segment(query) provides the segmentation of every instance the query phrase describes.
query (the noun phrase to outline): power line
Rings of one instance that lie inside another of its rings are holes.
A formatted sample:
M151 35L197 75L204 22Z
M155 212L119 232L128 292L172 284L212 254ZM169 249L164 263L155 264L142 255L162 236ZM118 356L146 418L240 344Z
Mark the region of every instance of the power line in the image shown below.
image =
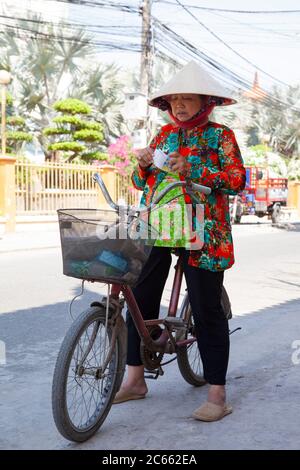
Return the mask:
M236 55L253 67L258 70L265 75L266 75L271 78L275 81L285 86L289 86L288 84L274 77L270 74L262 69L246 58L241 54L234 49L208 27L201 21L191 12L190 12L188 8L178 0L175 0L179 6L180 6L194 19L213 36L226 47L230 50Z
M283 14L296 13L300 13L300 10L245 10L225 9L219 8L203 7L195 5L184 4L187 8L203 10L210 11L218 11L231 13L248 14ZM157 3L162 3L166 4L175 5L175 3L167 0L153 0Z
M107 41L94 41L90 39L81 40L74 37L68 36L70 37L47 33L22 27L23 26L16 26L0 23L0 25L8 28L12 28L15 32L8 31L9 35L26 39L35 39L41 38L45 39L62 40L68 43L88 44L99 47L105 47L109 49L127 50L131 51L140 52L142 48L138 45L133 43L127 43L121 44L118 42L117 44ZM21 30L23 35L16 34L15 30Z
M240 25L243 27L246 26L256 31L260 31L264 33L268 33L272 35L275 35L294 40L300 39L297 35L292 36L288 34L285 34L283 31L271 30L267 28L262 28L257 26L250 23L246 23L236 19L237 18L229 18L224 15L214 12L210 12L214 15L219 17L224 18ZM245 34L244 30L242 34ZM232 30L231 33L232 35Z
M172 40L177 44L179 44L189 50L195 56L201 59L205 62L210 65L215 69L219 71L226 72L226 75L231 77L231 81L234 74L236 79L239 77L233 72L220 63L217 62L216 59L211 57L205 53L201 49L201 51L194 45L185 40L185 39L176 32L170 28L166 25L162 23L157 19L155 19L157 26Z
M234 72L207 55L200 51L193 45L182 38L182 37L165 25L161 23L155 18L157 25L163 29L171 38L185 47L194 58L197 57L202 62L211 67L215 71L214 75L219 78L222 73L222 80L229 81L231 85L234 83L246 90L251 89L252 83L241 77ZM287 107L298 113L300 112L300 108L285 102L263 91L258 90L257 95L266 102L273 105ZM162 44L165 49L170 49L170 44L163 40Z
M186 6L177 0L176 0L177 4L186 10L186 12L192 16L196 21L214 37L233 52L233 53L260 72L275 81L285 86L289 86L286 83L274 77L270 74L240 54L222 39L218 36L211 30L186 8ZM71 0L49 0L51 1L55 1L77 5L94 6L92 7L98 6L110 8L114 8L120 10L120 8L124 10L129 11L132 13L137 12L141 13L141 11L131 5L126 4L122 3L113 3L109 1ZM89 31L93 33L95 31Z
M216 59L211 57L205 53L201 49L201 51L194 45L190 43L177 33L166 25L162 23L157 19L154 20L158 28L167 36L167 40L163 38L161 44L166 48L169 40L174 44L177 49L176 54L178 57L178 47L183 47L185 51L188 51L189 56L196 57L205 63L211 66L216 71L221 72L225 72L225 75L230 77L231 83L232 85L232 80L234 73L221 64L216 61ZM238 76L236 74L235 79L237 80Z
M230 87L234 84L242 88L248 89L251 85L251 83L242 78L229 69L225 67L220 63L213 58L203 52L198 50L195 46L185 41L182 37L178 36L179 35L168 28L168 32L172 31L174 35L173 37L169 35L167 41L164 37L162 40L159 40L160 45L171 52L178 58L178 49L181 48L184 52L188 60L192 58L198 60L207 66L208 65L212 70L212 74L218 79L220 79L220 75L223 82L227 82ZM172 44L175 51L171 48ZM182 58L182 51L181 56Z
M83 24L60 22L61 23L50 22L45 20L31 19L19 17L15 17L4 15L0 15L0 18L15 22L14 24L3 23L9 27L14 27L18 28L22 27L22 23L32 23L37 25L41 25L49 27L53 27L62 28L66 30L70 29L73 34L77 34L78 29L86 31L93 34L106 34L112 36L129 36L127 28L129 27L123 26L122 27L118 26L108 25L110 26L101 25ZM130 26L130 32L130 37L134 36L139 38L141 29L142 28ZM39 29L29 29L29 31L39 33ZM111 28L119 30L117 31L111 31ZM59 36L63 39L69 37L63 36ZM52 35L53 37L57 37L57 35ZM20 24L16 23L19 20Z
M177 33L161 22L157 18L152 17L155 27L159 29L164 34L168 36L168 41L158 36L157 42L161 49L163 48L173 55L173 61L175 56L177 63L179 58L178 49L181 49L188 58L192 57L197 59L212 69L213 75L217 76L231 85L234 84L244 89L251 88L252 83L228 68L209 55L200 50L195 46L187 41ZM6 25L7 28L11 28L10 35L16 36L15 32L16 28L20 37L27 39L37 39L37 37L43 37L47 39L60 39L73 42L87 42L92 45L108 50L115 49L136 52L141 52L140 45L130 42L120 44L120 41L116 44L111 41L99 41L89 40L83 41L74 37L69 37L42 32L19 26ZM269 95L265 98L264 92L259 93L268 103L287 107L289 105L285 102ZM292 109L299 112L299 109L292 105ZM48 22L43 23L48 24Z
M105 27L122 29L123 28L128 28L132 29L137 28L130 25L110 25L112 24L106 25L97 25L90 23L70 23L63 20L59 23L51 21L47 21L42 19L27 18L15 16L12 16L0 14L0 18L2 18L17 21L22 21L30 23L47 25L48 26L60 26L74 28L80 27L81 28L91 27L98 28L105 28ZM140 26L139 29L141 29Z
M116 9L131 13L137 13L141 12L139 7L134 7L134 6L122 3L117 3L108 1L84 0L47 0L53 2L60 3L64 3L76 5L80 6L99 7L105 7L113 9Z

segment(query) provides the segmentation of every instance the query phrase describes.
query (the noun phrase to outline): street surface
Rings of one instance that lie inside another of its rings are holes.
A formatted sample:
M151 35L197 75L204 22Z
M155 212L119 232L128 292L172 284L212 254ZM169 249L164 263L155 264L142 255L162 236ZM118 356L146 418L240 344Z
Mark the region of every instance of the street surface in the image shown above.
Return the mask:
M276 229L267 224L234 226L236 265L226 273L225 284L231 298L234 316L230 324L231 329L241 326L242 330L231 336L231 357L228 375L228 401L234 406L234 413L217 423L202 423L193 420L190 415L206 398L206 388L193 388L182 379L175 362L165 367L165 375L156 381L149 380L149 396L144 400L115 405L99 432L89 441L81 445L70 443L59 435L53 422L51 408L51 385L54 366L60 344L71 322L68 310L70 300L82 290L80 281L63 276L59 248L52 248L0 253L0 340L6 345L6 364L0 361L0 449L59 449L72 448L108 450L121 449L300 449L300 405L299 394L300 372L300 356L294 346L300 347L300 232ZM75 302L73 310L75 316L106 290L96 285L87 284L85 294ZM171 286L169 278L162 304L166 305Z

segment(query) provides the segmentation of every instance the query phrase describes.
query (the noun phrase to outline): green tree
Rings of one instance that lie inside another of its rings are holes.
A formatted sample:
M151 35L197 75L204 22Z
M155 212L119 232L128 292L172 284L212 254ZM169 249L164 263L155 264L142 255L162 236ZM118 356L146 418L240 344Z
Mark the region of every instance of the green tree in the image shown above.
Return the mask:
M268 145L272 150L281 154L289 158L300 156L300 113L293 108L299 107L300 99L300 85L296 87L290 87L285 91L275 87L272 91L272 96L276 101L271 102L267 99L262 101L245 98L242 94L237 105L217 109L215 115L230 127L241 129L246 133L248 146L263 144Z
M284 156L274 152L271 148L264 144L260 144L255 146L250 147L245 151L243 155L245 164L252 166L267 166L271 170L273 176L284 177L288 177L288 158Z
M300 107L300 85L294 87L290 87L285 92L278 88L274 88L271 95L278 100L277 102L250 100L242 96L237 105L218 109L215 114L217 119L234 129L238 129L244 133L245 137L245 143L250 148L243 151L243 155L247 164L266 164L281 176L286 176L290 179L300 179L300 113L293 108Z
M107 157L97 150L103 139L102 125L90 118L92 111L90 106L86 103L77 99L69 98L55 103L53 107L60 115L54 118L55 127L46 127L43 132L52 142L48 147L48 151L61 152L69 163L76 158L78 161L89 162L93 160L101 160Z
M6 113L6 152L9 154L15 154L19 153L22 148L24 143L32 141L33 137L26 129L26 122L24 118L15 114L15 109L13 103L13 99L10 93L8 93L6 98L7 102ZM1 121L1 115L0 117L0 123Z
M257 140L258 139L254 138L256 133L254 131L254 136L251 128L253 125L253 108L252 104L250 100L245 98L241 92L237 98L237 103L233 105L227 106L217 106L214 110L210 118L212 120L223 124L227 126L235 131L239 131L241 135L239 137L239 143L244 147L257 144Z
M0 62L10 69L14 78L13 83L14 93L18 98L18 107L30 124L30 129L34 132L46 154L47 158L52 158L53 151L48 150L49 141L48 135L43 133L42 129L48 127L54 114L53 105L59 98L63 99L69 96L82 99L96 108L95 117L99 122L103 122L103 131L106 141L109 141L111 135L118 135L122 119L119 111L120 101L117 95L117 81L115 68L108 66L103 68L91 66L95 61L96 50L89 35L82 29L72 30L69 26L62 23L56 25L42 21L36 16L30 15L30 28L35 31L29 38L11 37L11 29L3 29L0 39L0 45L2 52ZM28 23L21 21L17 24L22 28L28 28ZM75 89L76 93L71 92Z
M26 132L26 128L25 119L19 116L11 116L7 118L7 144L6 148L8 153L15 153L13 154L19 153L22 148L25 142L30 142L33 140L33 136L30 133Z

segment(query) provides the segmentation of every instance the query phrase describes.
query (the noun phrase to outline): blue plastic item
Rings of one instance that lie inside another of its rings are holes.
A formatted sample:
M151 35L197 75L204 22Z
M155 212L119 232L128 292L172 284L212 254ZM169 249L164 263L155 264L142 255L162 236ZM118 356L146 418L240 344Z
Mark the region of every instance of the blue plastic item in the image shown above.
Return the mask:
M108 250L104 250L99 254L97 255L96 260L105 264L121 272L125 272L128 271L128 262L124 259L122 255L117 253L114 253Z

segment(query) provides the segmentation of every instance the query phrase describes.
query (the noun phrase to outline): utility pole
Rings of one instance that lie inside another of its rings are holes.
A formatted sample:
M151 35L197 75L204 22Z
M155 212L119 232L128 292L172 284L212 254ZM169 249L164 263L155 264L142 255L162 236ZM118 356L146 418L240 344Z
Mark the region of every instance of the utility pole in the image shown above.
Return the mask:
M151 52L151 41L152 37L151 26L151 14L152 0L144 0L141 8L142 18L142 47L141 56L140 79L141 93L145 94L148 99L150 88L150 82L152 61Z
M152 63L152 54L151 45L152 47L151 14L152 0L144 0L141 7L142 21L142 44L140 72L140 92L144 95L146 100L148 100L150 91L150 86ZM146 130L145 140L145 145L149 141L151 134L150 114L150 110L148 104L146 106L146 117L145 121L141 122L142 127Z

